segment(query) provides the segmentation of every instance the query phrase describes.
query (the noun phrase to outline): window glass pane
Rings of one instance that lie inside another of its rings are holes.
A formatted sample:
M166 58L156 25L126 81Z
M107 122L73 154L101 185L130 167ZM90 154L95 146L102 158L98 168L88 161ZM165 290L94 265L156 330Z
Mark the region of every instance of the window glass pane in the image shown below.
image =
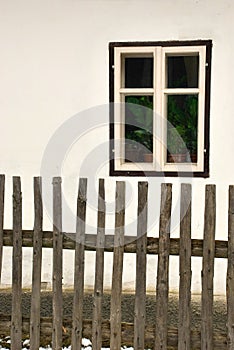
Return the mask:
M153 96L125 96L125 157L125 161L129 162L152 162L153 144Z
M198 88L198 78L199 58L198 54L193 56L167 56L167 88Z
M125 88L152 88L153 86L153 57L126 57L125 60Z
M167 117L168 121L167 128L167 162L172 163L170 162L181 163L190 162L197 163L197 135L198 113L198 95L167 95Z

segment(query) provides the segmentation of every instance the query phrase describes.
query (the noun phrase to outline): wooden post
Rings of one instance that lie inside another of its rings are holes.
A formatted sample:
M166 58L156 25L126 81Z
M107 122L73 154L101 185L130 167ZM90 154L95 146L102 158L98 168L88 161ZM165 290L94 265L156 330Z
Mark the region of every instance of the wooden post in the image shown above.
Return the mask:
M214 266L215 240L216 207L216 197L215 185L206 185L205 204L205 215L204 230L203 253L202 276L202 299L201 322L201 348L208 350L213 350L213 288Z
M61 188L61 177L54 177L53 180L53 321L52 342L53 350L60 350L62 346L62 329L63 315L62 282L62 265L63 245L62 222L62 211Z
M2 262L3 243L3 236L4 218L4 201L5 183L5 177L4 175L0 175L0 284L1 282Z
M40 345L40 300L41 278L42 252L42 243L43 217L42 194L42 179L39 177L34 177L34 210L35 214L34 219L34 225L33 248L33 260L32 283L31 308L30 327L30 350L38 350Z
M227 333L227 337L228 349L231 350L234 348L234 186L229 186L229 198L228 221L228 257L227 280Z
M12 308L11 331L11 350L22 350L21 340L22 342L22 203L21 184L20 177L13 177L13 258L12 265L13 269L12 274Z
M112 282L111 301L110 324L111 329L110 348L114 350L118 350L121 349L121 304L122 282L123 265L124 243L125 216L125 182L121 182L117 181L116 186L116 192L115 225L114 249L113 266Z
M156 303L156 323L155 346L155 350L167 350L167 321L168 301L169 279L169 265L170 243L170 228L171 214L172 192L172 184L161 184L161 203L160 216L159 239L159 243L158 266L157 272Z
M83 313L84 282L84 265L85 257L84 253L85 237L85 228L86 212L87 190L87 179L81 178L79 182L79 186L77 204L77 214L76 231L75 254L74 284L73 316L72 339L72 349L77 350L81 350L82 340Z
M191 184L181 184L180 221L180 274L179 297L179 313L178 336L178 349L183 350L190 350L191 346L191 279Z
M145 324L146 312L145 308L146 290L146 257L147 235L147 225L148 203L148 182L138 182L138 202L137 225L137 241L136 264L136 280L135 303L134 332L134 349L142 350L144 349L145 331Z
M105 193L104 180L99 178L99 186L98 209L97 237L96 248L96 264L95 275L94 298L93 313L92 346L93 350L100 350L102 345L102 309L103 287L104 261L104 256L105 234Z

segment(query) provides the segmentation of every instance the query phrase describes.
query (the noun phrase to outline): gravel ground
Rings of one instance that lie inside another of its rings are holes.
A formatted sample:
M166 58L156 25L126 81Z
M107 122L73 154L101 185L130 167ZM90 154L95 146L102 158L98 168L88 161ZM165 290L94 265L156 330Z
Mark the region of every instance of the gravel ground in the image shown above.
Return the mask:
M220 296L214 298L214 329L219 331L226 332L226 301L224 297ZM122 321L133 323L134 317L134 294L122 294ZM170 294L169 300L168 317L168 325L170 326L177 327L178 321L178 294ZM200 328L201 311L200 296L196 295L192 295L192 328ZM52 316L52 292L41 292L41 317ZM146 298L146 322L153 325L155 321L155 295L148 294ZM11 293L8 291L2 291L0 294L0 313L6 315L11 315ZM72 316L73 293L70 290L63 293L64 316ZM92 318L92 307L93 303L92 298L92 293L86 292L84 299L84 307L83 311L84 317L88 319ZM31 292L24 292L22 298L22 308L23 316L30 316L30 304ZM110 293L105 293L103 300L103 319L110 319Z

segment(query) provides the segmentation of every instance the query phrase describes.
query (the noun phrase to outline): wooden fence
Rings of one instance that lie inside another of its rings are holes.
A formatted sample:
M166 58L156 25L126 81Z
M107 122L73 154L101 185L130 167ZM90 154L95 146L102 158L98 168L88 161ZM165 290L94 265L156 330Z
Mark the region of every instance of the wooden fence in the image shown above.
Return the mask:
M33 230L22 230L22 205L21 182L19 177L13 177L13 230L3 229L4 213L4 188L5 178L1 174L0 179L0 275L1 271L3 246L13 246L12 293L12 316L0 315L0 335L11 328L11 350L21 350L22 336L30 335L30 350L39 350L41 334L51 335L54 350L61 349L64 336L70 338L72 349L81 350L82 336L92 340L92 348L96 350L101 349L102 344L110 345L111 349L120 349L121 345L132 345L136 349L209 349L234 349L234 186L229 187L228 241L215 241L216 203L215 185L207 185L205 191L204 240L191 239L191 184L181 184L181 202L180 239L170 239L170 229L172 194L172 184L161 184L161 202L159 232L159 238L147 237L147 218L148 186L147 182L138 182L138 207L136 240L125 235L125 183L121 181L116 182L115 236L105 235L105 187L103 178L99 180L97 235L86 234L85 227L87 192L87 179L81 178L79 182L77 205L77 220L75 233L67 235L62 232L61 178L57 177L53 179L53 232L43 231L43 207L41 194L42 182L41 177L34 178L34 198L35 218ZM213 332L213 283L215 258L228 258L227 281L227 333ZM121 303L123 263L124 253L136 253L136 282L134 324L121 322ZM53 281L52 285L53 301L53 318L40 317L42 248L53 248ZM74 287L73 318L63 317L62 267L63 269L62 253L63 249L75 249ZM191 329L191 256L202 256L201 330ZM170 255L179 255L179 320L177 329L168 327L169 258ZM96 250L96 259L95 282L93 297L93 320L83 319L84 280L85 250ZM33 269L30 319L22 317L22 247L33 247ZM147 254L158 254L156 290L156 309L151 311L156 315L156 324L146 324L146 278ZM113 252L113 267L110 320L103 320L102 314L104 255L106 251Z

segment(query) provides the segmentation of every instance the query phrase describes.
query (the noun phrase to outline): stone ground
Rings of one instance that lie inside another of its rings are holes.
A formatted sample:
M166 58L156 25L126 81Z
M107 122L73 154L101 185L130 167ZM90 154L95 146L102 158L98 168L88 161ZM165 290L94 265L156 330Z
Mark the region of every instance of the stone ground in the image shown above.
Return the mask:
M214 299L214 330L226 332L226 301L224 296L216 296ZM122 295L122 321L133 323L134 317L134 294L127 293ZM170 294L169 300L168 321L169 326L177 327L178 321L178 294ZM192 295L192 328L196 329L200 328L201 312L200 295ZM41 294L41 317L52 316L52 292L43 291ZM148 294L146 298L146 322L153 325L155 321L155 295ZM8 291L0 291L0 314L11 315L11 293ZM72 316L73 293L70 291L66 291L63 296L64 312L64 316ZM84 299L84 318L88 319L92 318L92 292L86 292ZM23 316L30 316L30 303L31 293L26 291L27 292L23 292L22 303ZM104 293L103 304L103 319L110 319L110 293Z

